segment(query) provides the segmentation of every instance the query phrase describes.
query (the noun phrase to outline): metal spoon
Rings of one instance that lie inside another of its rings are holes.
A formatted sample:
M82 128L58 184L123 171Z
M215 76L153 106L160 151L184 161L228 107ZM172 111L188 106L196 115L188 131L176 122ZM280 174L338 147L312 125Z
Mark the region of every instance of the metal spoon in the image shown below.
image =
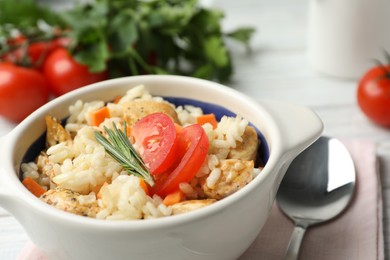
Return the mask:
M300 245L306 230L309 226L327 221L339 215L348 205L351 199L355 189L356 174L354 164L349 153L343 144L337 139L325 137L320 137L316 142L304 151L292 162L283 179L277 194L276 200L281 210L290 218L294 221L295 225L285 257L286 260L298 259Z

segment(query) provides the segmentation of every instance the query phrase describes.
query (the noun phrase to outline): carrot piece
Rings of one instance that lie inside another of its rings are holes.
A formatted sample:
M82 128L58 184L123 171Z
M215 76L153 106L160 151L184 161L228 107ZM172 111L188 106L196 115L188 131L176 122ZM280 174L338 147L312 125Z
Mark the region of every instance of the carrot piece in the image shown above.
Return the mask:
M118 104L120 100L122 97L123 96L118 95L118 97L117 95L113 101L114 104Z
M179 133L182 129L183 127L180 125L176 123L174 123L175 128L177 133Z
M96 193L96 197L97 199L101 199L102 198L101 189L109 184L106 182L104 182L102 186L100 188L97 194Z
M37 197L39 197L44 193L47 191L41 186L33 179L31 177L27 177L23 179L22 184L33 194Z
M99 126L105 119L110 117L110 113L108 107L104 106L98 110L92 112L92 125L95 126Z
M139 178L140 183L140 187L143 189L146 194L146 195L150 195L148 184L143 180L145 179Z
M128 137L132 137L133 136L132 133L132 128L128 126L126 128L126 133Z
M198 117L197 118L197 122L199 125L203 125L207 123L210 123L213 127L213 129L217 128L217 125L218 123L214 114L212 113L210 114L205 114Z
M180 202L184 200L185 194L179 189L169 194L164 198L163 202L165 206L169 206Z

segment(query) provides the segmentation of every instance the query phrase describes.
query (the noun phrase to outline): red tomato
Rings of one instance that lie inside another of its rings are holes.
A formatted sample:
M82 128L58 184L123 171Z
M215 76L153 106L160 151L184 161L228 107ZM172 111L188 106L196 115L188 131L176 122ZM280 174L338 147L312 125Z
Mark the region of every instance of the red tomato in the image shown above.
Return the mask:
M62 38L57 38L51 41L31 43L28 49L28 55L31 60L32 66L42 70L43 66L43 65L48 56L55 50L59 48L68 46L70 44L70 40L69 38L61 37Z
M43 63L51 52L55 50L55 49L59 47L53 42L35 42L37 43L32 43L28 48L28 55L31 61L32 66L41 69L43 65Z
M168 169L172 165L176 158L177 154L176 128L171 118L163 113L155 113L147 116L138 121L134 126L132 130L136 143L140 150L140 154L146 165L153 175L162 173Z
M359 82L357 93L357 97L358 103L361 109L366 115L369 118L374 122L380 125L388 127L390 126L390 64L385 66L378 66L373 68L366 73Z
M27 53L25 54L24 55L22 47L20 47L13 51L4 55L1 60L19 64L23 62L24 56L26 54L29 59L29 65L35 68L42 69L43 64L46 59L51 52L60 47L64 47L70 45L70 39L62 37L63 38L57 38L53 40L49 41L44 41L31 43L27 48ZM11 45L20 46L26 42L26 38L21 36L9 42Z
M204 162L208 153L209 141L204 129L199 124L194 124L182 128L178 136L179 149L182 150L179 154L184 154L175 169L171 172L158 176L155 181L155 185L152 189L153 193L164 196L176 190L180 183L191 181L199 170Z
M50 54L47 58L44 64L43 69L44 74L46 78L53 93L58 96L62 95L68 92L83 86L107 79L108 75L106 71L99 73L91 73L86 65L78 64L71 56L65 48L58 48Z
M16 46L21 44L25 42L26 41L26 37L22 35L17 35L19 36L9 38L8 40L7 38L7 44L12 46Z
M46 82L42 74L35 70L21 67L8 63L0 63L0 114L11 121L18 122L22 120L35 110L47 102L49 98L49 90Z
M26 41L26 38L24 36L20 35L18 37L12 38L7 39L7 43L13 51L6 53L1 56L0 57L3 62L5 62L16 63L20 61L21 57L21 51L18 49L14 49L17 48Z

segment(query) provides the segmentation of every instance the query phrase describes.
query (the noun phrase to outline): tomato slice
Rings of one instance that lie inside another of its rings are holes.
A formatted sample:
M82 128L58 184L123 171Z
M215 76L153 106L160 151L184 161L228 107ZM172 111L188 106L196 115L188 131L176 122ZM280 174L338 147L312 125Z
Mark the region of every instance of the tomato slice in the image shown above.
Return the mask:
M143 118L136 123L132 129L132 133L135 139L136 144L140 150L140 154L146 165L153 175L162 173L168 169L173 164L177 157L176 128L171 118L163 113L153 113Z
M180 134L178 136L179 150L178 155L183 154L179 163L173 171L162 175L155 179L155 185L152 190L152 192L161 196L165 196L177 189L180 183L191 181L199 170L204 162L208 153L209 141L204 129L199 124L195 124L184 127L180 130Z

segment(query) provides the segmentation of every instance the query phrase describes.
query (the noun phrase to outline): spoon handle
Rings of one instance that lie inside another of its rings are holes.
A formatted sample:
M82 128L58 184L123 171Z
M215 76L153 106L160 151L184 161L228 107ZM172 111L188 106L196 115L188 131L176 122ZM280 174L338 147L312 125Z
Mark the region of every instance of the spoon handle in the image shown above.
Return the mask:
M306 231L306 227L300 226L301 225L296 225L291 236L286 254L284 259L287 260L297 260L299 255L299 251L304 235Z

